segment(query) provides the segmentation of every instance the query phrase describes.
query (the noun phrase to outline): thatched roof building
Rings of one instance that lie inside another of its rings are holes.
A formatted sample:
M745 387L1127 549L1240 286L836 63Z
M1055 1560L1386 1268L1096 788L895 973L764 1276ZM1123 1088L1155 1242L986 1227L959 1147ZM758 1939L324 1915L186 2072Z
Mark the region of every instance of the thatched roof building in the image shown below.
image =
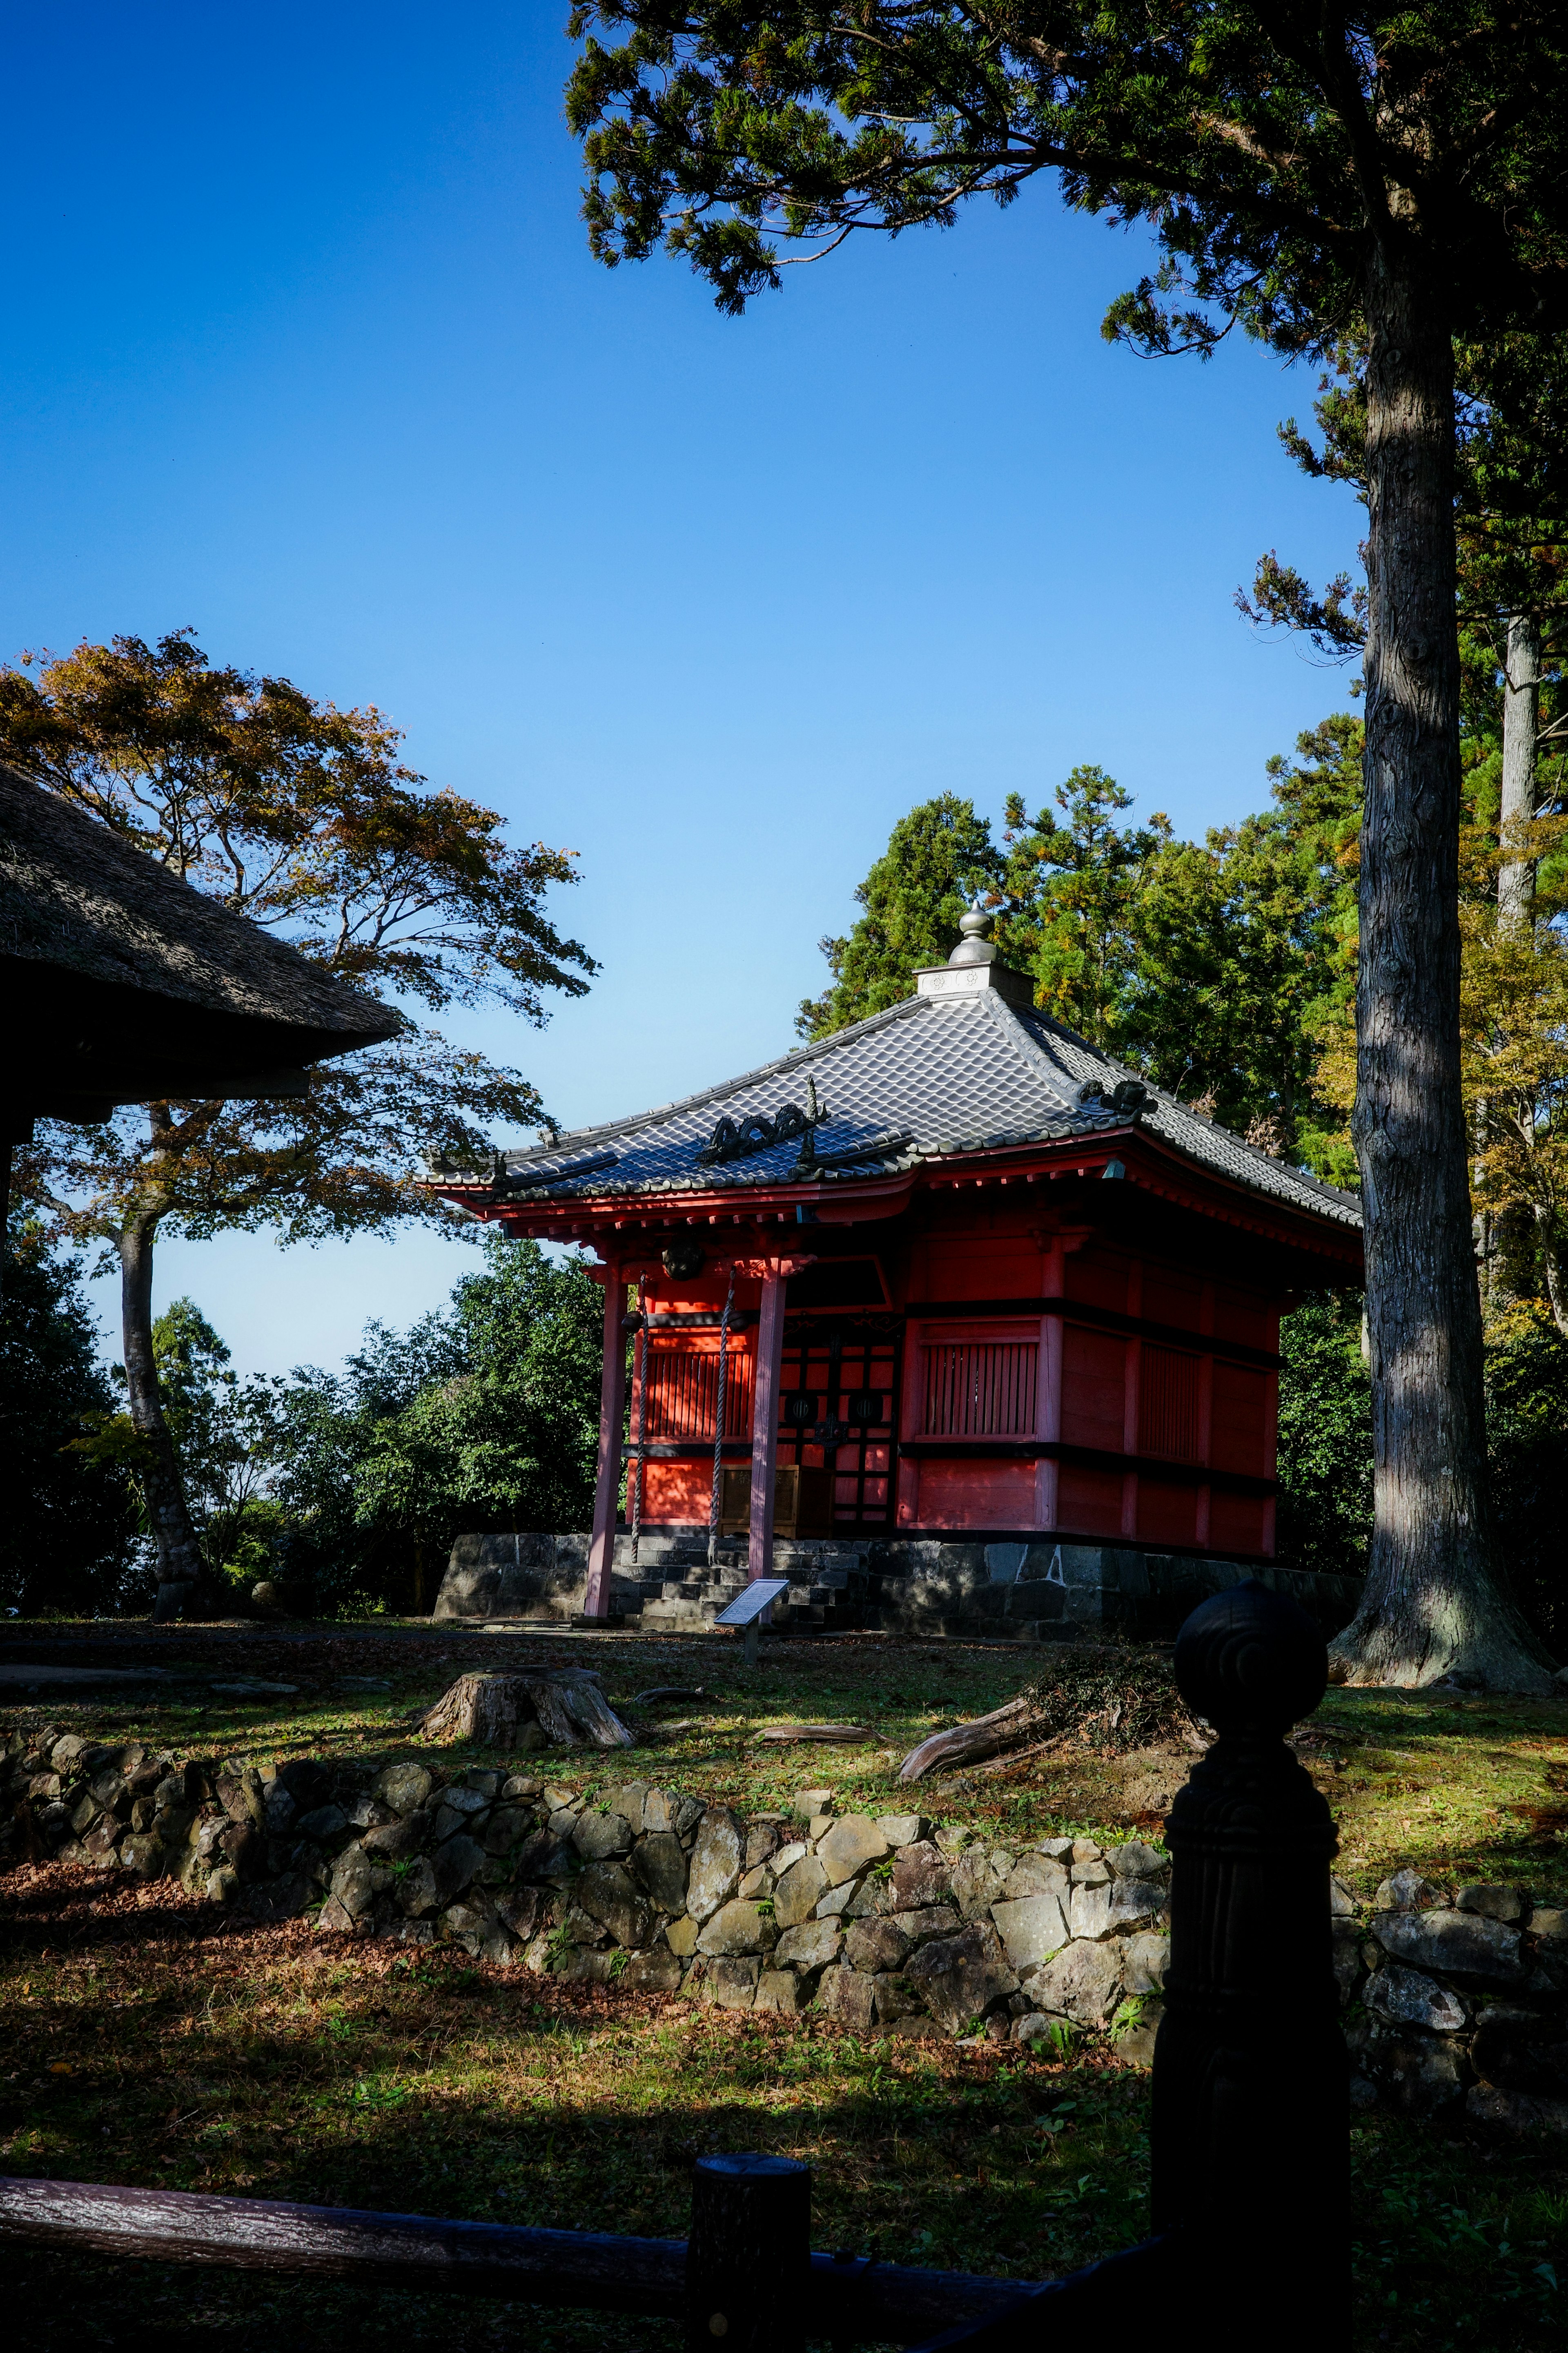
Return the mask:
M294 1093L302 1090L304 1065L385 1039L398 1028L395 1015L253 923L185 884L153 858L57 795L0 766L0 974L6 1015L5 1124L14 1137L36 1116L82 1122L103 1117L119 1102Z

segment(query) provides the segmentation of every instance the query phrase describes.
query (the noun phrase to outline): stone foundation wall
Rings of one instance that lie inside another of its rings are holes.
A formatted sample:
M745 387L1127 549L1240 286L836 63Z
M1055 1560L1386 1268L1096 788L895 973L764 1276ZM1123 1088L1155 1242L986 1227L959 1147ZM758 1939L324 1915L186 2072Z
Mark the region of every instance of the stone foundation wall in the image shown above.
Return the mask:
M1334 1961L1352 2063L1352 2102L1365 2108L1383 2104L1413 2116L1433 2114L1461 2101L1471 2118L1516 2129L1568 2130L1568 1911L1531 1904L1526 1890L1500 1883L1441 1887L1405 1867L1380 1884L1370 1906L1361 1907L1334 1882Z
M912 1537L775 1541L774 1573L790 1578L791 1593L774 1608L774 1622L789 1632L860 1627L926 1636L942 1634L1046 1641L1111 1630L1141 1639L1173 1638L1187 1613L1209 1596L1253 1576L1296 1599L1330 1635L1350 1621L1360 1603L1360 1581L1273 1565L1206 1559L1130 1546L1029 1539L980 1540ZM465 1534L456 1539L436 1607L436 1617L562 1621L581 1609L585 1588L588 1535L536 1533ZM723 1540L709 1569L707 1530L657 1527L643 1532L635 1563L629 1533L616 1535L612 1569L611 1610L628 1622L669 1631L706 1625L745 1580L744 1541Z
M312 1915L321 1932L424 1945L452 1941L488 1963L789 2015L812 2008L853 2031L1068 2046L1078 2036L1107 2037L1125 2058L1150 2058L1168 1953L1169 1862L1148 1843L1054 1839L1005 1848L918 1815L839 1815L827 1790L800 1792L791 1813L742 1817L641 1779L591 1789L575 1773L458 1767L448 1756L405 1756L377 1765L298 1758L256 1770L244 1759L173 1761L134 1743L112 1748L70 1736L11 1734L0 1767L0 1863L49 1859L167 1877L258 1921ZM1331 1883L1333 1955L1358 2103L1422 2116L1463 2102L1472 2118L1516 2129L1568 2130L1568 1911L1534 1906L1514 1887L1437 1887L1407 1869L1383 1883L1369 1906Z

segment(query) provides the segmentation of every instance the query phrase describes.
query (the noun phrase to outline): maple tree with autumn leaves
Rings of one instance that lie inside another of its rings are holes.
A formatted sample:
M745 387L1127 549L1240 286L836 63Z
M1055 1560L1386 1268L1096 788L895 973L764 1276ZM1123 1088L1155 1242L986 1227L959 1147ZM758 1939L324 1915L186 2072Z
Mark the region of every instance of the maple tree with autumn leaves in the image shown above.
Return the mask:
M129 1415L104 1440L132 1454L158 1538L161 1582L184 1594L203 1585L204 1566L161 1400L152 1336L152 1259L158 1234L273 1229L285 1242L387 1229L405 1218L448 1222L455 1214L417 1185L421 1155L436 1149L479 1155L493 1124L513 1130L542 1118L539 1094L523 1075L447 1040L431 1019L455 1006L498 1005L537 1026L552 996L581 996L596 966L583 944L556 932L544 909L548 890L576 879L574 851L507 843L498 813L428 781L399 759L400 733L378 710L319 702L289 681L210 662L188 629L148 644L131 636L0 670L0 757L91 814L176 873L392 1008L398 1026L386 1042L313 1068L301 1097L125 1105L97 1127L47 1122L19 1161L18 1189L54 1239L107 1245L120 1261Z

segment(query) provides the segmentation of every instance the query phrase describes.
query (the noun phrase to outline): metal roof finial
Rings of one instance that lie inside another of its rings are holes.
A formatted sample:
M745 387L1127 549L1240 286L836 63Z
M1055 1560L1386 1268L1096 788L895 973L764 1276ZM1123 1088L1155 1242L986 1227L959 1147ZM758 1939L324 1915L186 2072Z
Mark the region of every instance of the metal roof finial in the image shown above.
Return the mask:
M988 964L996 960L998 951L988 936L994 922L994 914L977 897L960 919L961 940L948 958L949 965L961 966Z

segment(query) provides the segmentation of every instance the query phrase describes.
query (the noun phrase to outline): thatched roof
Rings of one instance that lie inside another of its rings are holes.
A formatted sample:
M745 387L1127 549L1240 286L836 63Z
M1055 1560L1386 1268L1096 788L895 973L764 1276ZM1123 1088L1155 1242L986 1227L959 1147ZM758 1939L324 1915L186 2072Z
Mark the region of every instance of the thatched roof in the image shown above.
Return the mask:
M0 970L5 986L12 1102L23 1096L43 1115L89 1117L82 1103L245 1092L247 1078L258 1081L389 1038L399 1025L384 1007L174 875L153 857L68 802L8 768L0 767Z

